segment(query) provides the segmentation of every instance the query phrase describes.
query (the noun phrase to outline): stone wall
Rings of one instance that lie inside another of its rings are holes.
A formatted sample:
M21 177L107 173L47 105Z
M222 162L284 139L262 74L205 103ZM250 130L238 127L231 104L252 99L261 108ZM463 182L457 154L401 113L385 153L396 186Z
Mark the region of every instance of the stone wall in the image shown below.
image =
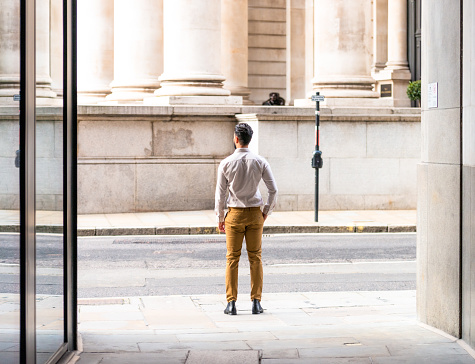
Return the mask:
M315 117L313 108L245 106L185 106L177 107L117 106L80 106L78 118L78 213L106 213L213 209L217 167L222 159L234 151L232 140L234 127L238 121L250 122L256 132L250 147L269 160L279 188L278 210L313 210L315 171L311 167L311 159L314 148ZM420 159L420 115L417 109L339 109L324 108L321 117L321 148L323 152L324 166L320 174L320 208L324 210L335 209L411 209L416 207L416 166ZM59 108L43 108L38 116L37 133L37 173L38 207L45 210L61 210L62 196L62 181L59 177L62 168L61 117ZM1 180L0 209L18 208L18 195L7 186L17 187L14 160L18 137L18 116L1 116L0 121L0 132L9 134L11 143L0 146Z
M37 210L62 210L63 199L62 176L63 161L62 128L62 108L47 107L49 108L37 108L36 147L36 182L37 198L36 202ZM16 152L19 148L19 120L18 109L13 107L1 107L0 112L0 133L2 137L2 143L0 143L0 209L19 209L19 168L15 167L15 160Z
M314 110L309 108L267 107L193 107L91 106L79 108L79 212L87 213L213 209L214 205L214 194L217 166L222 159L233 152L232 136L237 119L251 123L257 132L250 146L270 161L279 189L278 210L312 210L314 205L314 171L310 165L314 144ZM321 209L383 209L416 208L416 165L419 160L420 138L418 109L361 110L359 115L355 110L325 109L322 116L322 135L321 148L325 159L320 179Z

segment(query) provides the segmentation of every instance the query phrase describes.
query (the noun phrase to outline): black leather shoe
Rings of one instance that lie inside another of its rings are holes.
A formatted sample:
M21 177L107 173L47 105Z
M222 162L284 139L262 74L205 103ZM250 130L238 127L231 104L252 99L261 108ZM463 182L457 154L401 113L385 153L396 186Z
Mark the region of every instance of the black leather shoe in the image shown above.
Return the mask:
M263 313L264 310L263 309L260 304L260 301L258 299L254 299L252 305L252 314L258 314Z
M226 308L224 311L225 314L234 315L238 314L237 313L236 307L235 305L235 301L229 301Z

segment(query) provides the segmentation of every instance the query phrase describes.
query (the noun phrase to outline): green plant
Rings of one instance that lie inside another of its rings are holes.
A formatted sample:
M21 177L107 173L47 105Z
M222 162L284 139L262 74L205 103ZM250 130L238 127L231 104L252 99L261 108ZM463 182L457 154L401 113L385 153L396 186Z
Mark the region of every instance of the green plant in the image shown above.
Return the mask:
M418 81L409 82L406 93L410 100L416 101L420 101L421 99L421 80L416 80Z

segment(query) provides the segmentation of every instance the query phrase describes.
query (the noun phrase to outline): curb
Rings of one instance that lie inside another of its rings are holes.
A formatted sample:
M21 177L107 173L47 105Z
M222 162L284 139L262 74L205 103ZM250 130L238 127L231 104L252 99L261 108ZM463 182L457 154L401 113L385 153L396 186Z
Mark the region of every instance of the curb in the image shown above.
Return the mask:
M320 233L324 234L333 233L411 233L416 232L416 225L390 225L358 226L320 225L307 225L303 226L264 226L263 234L287 234L310 233ZM219 234L217 227L212 226L198 227L189 227L183 226L181 227L162 227L152 228L148 227L138 228L131 227L117 228L94 228L78 229L78 236L114 236L137 235L156 235L160 236L173 235L208 235Z
M324 234L335 233L411 233L416 232L416 225L312 225L291 225L287 226L264 226L263 234L288 234L311 233L320 233ZM149 236L158 235L204 235L219 234L217 227L213 226L171 226L167 227L100 227L78 228L77 232L79 237L96 236L122 236L145 235ZM63 227L59 225L37 225L37 233L63 234ZM18 225L0 225L0 233L19 233L20 230Z

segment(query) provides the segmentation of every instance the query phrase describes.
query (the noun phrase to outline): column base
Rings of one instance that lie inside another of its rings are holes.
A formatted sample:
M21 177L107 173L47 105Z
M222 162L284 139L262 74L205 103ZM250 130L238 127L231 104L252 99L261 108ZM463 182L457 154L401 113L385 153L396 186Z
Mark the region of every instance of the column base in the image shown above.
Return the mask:
M14 101L13 97L20 94L20 90L18 89L0 89L0 105L5 106L11 106L18 105L19 107L19 101Z
M409 69L386 69L374 74L374 77L376 81L376 89L382 100L394 107L411 107L411 101L408 97L406 91L411 79L411 75Z
M389 107L393 106L389 100L385 100L377 97L369 98L338 98L326 97L326 95L321 92L321 95L325 96L325 101L320 103L321 106L332 107ZM310 99L294 99L294 107L311 107L315 108L315 102Z
M371 76L357 76L353 77L337 76L328 76L326 77L315 77L313 81L313 94L318 90L325 98L325 105L332 106L370 106L374 104L375 100L379 98L379 94L373 90L374 80ZM294 105L296 106L301 102L298 100L294 100Z
M105 97L105 101L102 101L101 104L108 105L131 104L143 104L143 99L153 97L153 90L150 90L150 92L146 92L143 90L132 91L128 90L127 91L123 90L114 92L114 89L111 94L110 94Z
M155 106L163 106L186 105L243 105L243 98L240 96L157 96L154 97L149 97L144 99L143 102L144 105Z
M93 90L88 90L78 91L77 96L78 100L78 104L98 104L106 101L106 96L110 94L110 90L104 89L95 89L97 90L91 89Z
M107 95L104 104L114 105L121 104L142 104L144 98L152 97L155 91L161 86L157 79L138 79L129 81L125 80L113 81L111 84L111 94Z
M234 86L226 85L226 81L223 86L230 91L232 96L241 96L242 98L242 104L247 105L253 105L254 103L249 99L250 97L251 92L249 88L248 87L240 86Z

